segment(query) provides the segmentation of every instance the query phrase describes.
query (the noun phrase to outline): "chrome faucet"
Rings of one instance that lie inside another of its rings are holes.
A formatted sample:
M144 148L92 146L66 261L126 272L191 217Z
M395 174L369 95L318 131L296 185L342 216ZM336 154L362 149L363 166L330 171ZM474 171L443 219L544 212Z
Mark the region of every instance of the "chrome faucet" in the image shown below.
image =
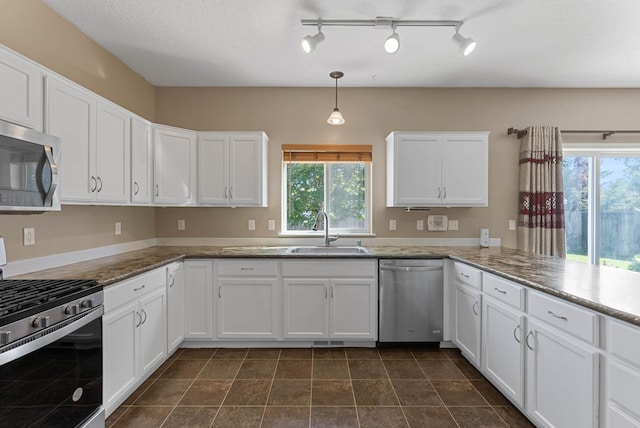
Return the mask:
M312 229L317 232L318 228L318 219L322 216L324 220L324 246L326 247L330 246L330 243L337 240L339 237L339 233L333 236L329 236L329 224L328 217L327 213L323 211L319 211L315 218L315 222Z

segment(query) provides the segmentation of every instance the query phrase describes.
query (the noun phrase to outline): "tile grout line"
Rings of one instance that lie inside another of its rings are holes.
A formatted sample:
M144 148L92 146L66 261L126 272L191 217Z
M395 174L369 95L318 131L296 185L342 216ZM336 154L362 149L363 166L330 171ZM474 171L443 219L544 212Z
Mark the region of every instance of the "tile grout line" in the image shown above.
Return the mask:
M355 395L355 390L352 377L349 363L349 359L347 350L345 350L345 353L347 369L351 386L354 403L355 408L358 427L361 428L360 418L359 415L358 408L358 404Z
M231 379L231 383L221 402L215 415L210 425L210 428L212 428L218 416L219 416L222 409L224 403L237 377L249 351L248 352L248 348L247 351L240 365L236 371L233 378ZM216 351L211 357L211 360L213 360L213 357L218 351L217 349ZM218 349L222 349L223 348L218 348Z
M314 363L314 356L315 351L313 347L310 348L311 352L311 362L310 385L309 408L309 428L313 427L312 426L312 421L313 401L313 391L314 379L313 375Z
M268 394L267 395L265 404L259 426L262 427L268 404L271 392L275 378L275 376L280 359L281 349L278 354L278 357L276 361L276 365L272 374L271 382L269 388ZM248 351L245 357L248 356L249 352L250 351ZM264 360L262 361L266 361L268 360Z

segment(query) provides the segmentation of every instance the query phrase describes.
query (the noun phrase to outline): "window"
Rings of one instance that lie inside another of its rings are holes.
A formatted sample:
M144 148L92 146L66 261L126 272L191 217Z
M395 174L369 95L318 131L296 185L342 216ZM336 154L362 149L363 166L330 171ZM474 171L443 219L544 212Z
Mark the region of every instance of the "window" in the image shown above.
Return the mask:
M329 228L332 233L353 234L371 233L370 187L371 175L371 146L356 145L352 146L306 145L283 145L283 233L323 233L325 226L320 219L316 227L317 231L313 231L317 214L321 211L325 211L329 218Z
M563 164L563 176L565 200L565 216L567 251L567 258L595 264L607 265L640 272L640 145L623 145L613 146L608 143L592 149L593 144L565 144Z

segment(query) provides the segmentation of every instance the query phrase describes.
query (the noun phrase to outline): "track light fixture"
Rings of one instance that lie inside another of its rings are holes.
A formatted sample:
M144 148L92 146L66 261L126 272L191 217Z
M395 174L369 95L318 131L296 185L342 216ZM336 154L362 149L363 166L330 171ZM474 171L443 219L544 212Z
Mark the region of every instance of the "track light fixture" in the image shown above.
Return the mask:
M313 36L309 35L301 39L301 46L305 53L309 54L315 50L317 44L321 43L325 38L325 37L321 30L321 24L316 25L318 29L318 33Z
M388 29L391 28L392 34L385 40L384 45L385 52L389 54L394 54L399 50L400 44L399 36L396 32L396 27L402 26L425 27L455 27L455 33L452 39L458 46L464 56L468 55L476 48L477 42L473 39L464 37L458 32L464 22L456 20L394 20L388 17L377 17L376 19L370 20L319 20L304 19L300 21L303 26L318 26L318 33L313 36L307 36L302 39L302 44L303 50L307 53L311 53L315 48L317 44L324 40L324 35L321 30L322 26L361 26Z
M344 76L344 73L340 71L334 71L329 74L331 78L335 79L335 106L333 111L327 120L330 125L341 125L345 123L345 120L339 110L338 105L338 79Z

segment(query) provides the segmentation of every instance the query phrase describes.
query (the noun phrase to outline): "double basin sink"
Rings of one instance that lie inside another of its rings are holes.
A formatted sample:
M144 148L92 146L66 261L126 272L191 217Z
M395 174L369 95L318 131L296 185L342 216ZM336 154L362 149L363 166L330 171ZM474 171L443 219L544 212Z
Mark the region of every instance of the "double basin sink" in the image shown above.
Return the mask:
M286 250L286 254L311 255L359 255L368 254L368 250L366 248L358 246L291 246Z

